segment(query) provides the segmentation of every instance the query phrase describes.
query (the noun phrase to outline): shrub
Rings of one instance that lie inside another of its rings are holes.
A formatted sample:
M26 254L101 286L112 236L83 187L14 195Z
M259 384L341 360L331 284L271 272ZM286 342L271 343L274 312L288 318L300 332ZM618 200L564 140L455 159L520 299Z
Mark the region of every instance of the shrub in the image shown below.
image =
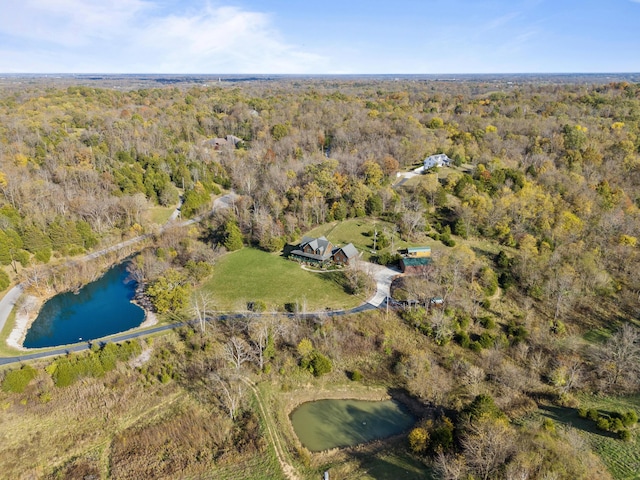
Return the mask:
M412 452L419 454L425 452L429 444L429 434L424 428L420 427L416 427L410 432L408 436L409 446Z
M29 365L25 365L21 368L7 372L2 382L2 390L6 392L17 393L22 393L30 382L32 380L37 376L37 371Z
M397 264L400 260L402 258L401 255L388 252L380 252L374 259L375 262L381 265L388 265Z
M588 409L582 407L580 408L579 408L577 412L579 417L585 419L587 418Z
M455 340L461 347L465 348L469 348L469 347L471 343L468 333L465 331L461 331L455 334Z
M353 370L350 375L350 379L353 381L361 381L363 380L363 376L362 373L357 370Z
M604 417L599 417L596 423L597 428L604 431L609 431L611 426L610 423L609 419L608 419Z
M456 320L456 321L459 327L464 330L468 328L471 319L470 315L466 312L463 311L458 313Z
M623 429L618 432L618 434L620 439L627 442L631 440L631 432L627 429Z
M619 418L614 418L610 420L610 426L609 428L611 431L618 432L624 429L623 421Z
M442 417L442 419L438 422L438 426L431 431L431 450L435 453L439 451L447 451L453 446L454 434L454 426L450 419L446 417Z
M548 418L545 418L543 424L543 429L551 433L556 433L555 424L552 419Z
M483 332L478 340L478 343L484 348L489 348L493 346L495 342L495 338L492 334L488 332Z
M485 417L492 418L503 418L504 414L497 406L491 396L486 394L481 394L477 396L465 410L465 411L473 420Z
M495 328L495 321L491 318L493 317L486 316L479 318L479 323L486 329L491 329Z
M249 302L247 305L248 310L254 312L263 312L267 310L267 306L265 302L261 300L256 300L258 301Z
M527 338L529 333L526 328L522 325L517 324L514 320L511 320L507 326L507 333L509 337L515 345L516 344L525 341Z
M587 418L588 418L593 421L597 421L599 417L599 415L597 409L592 408L587 411Z
M331 360L327 357L318 352L313 352L309 367L314 376L318 377L330 372L331 372L332 368L332 364Z
M138 341L128 341L121 344L108 343L98 350L93 349L83 354L77 355L70 355L56 359L45 369L52 377L56 386L61 387L65 387L70 385L81 378L88 377L100 377L106 372L112 370L116 365L118 361L125 361L140 353L142 349Z
M631 426L638 422L638 417L637 413L633 410L631 410L623 414L621 419L624 426L627 427Z

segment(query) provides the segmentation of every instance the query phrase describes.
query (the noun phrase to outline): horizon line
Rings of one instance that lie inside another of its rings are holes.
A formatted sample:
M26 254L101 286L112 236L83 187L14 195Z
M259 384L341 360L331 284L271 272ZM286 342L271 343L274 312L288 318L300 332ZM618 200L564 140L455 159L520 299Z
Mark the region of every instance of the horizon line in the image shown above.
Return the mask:
M431 76L476 75L480 76L497 75L640 75L640 71L581 71L565 72L560 71L556 72L462 72L414 73L403 73L399 72L391 73L233 73L204 73L194 72L190 73L166 72L0 72L0 75L7 76L75 76L98 75L138 75L191 76L278 76L395 76Z

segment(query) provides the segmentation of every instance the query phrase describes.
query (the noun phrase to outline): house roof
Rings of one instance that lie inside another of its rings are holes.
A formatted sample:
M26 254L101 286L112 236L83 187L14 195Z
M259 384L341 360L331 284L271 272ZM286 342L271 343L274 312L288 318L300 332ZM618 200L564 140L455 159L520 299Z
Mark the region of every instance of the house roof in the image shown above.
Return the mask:
M355 246L351 243L348 244L342 247L339 247L339 250L342 250L347 258L350 259L355 257L358 256L358 252Z
M406 267L410 267L425 266L430 264L431 263L431 259L427 257L419 257L415 258L405 258L401 259L401 260L405 266Z
M225 139L227 143L232 143L234 146L240 143L241 143L245 142L240 138L236 136L232 135L227 135Z
M442 154L437 154L429 156L424 160L425 164L426 162L445 163L450 163L451 161L449 157L445 154L441 153Z
M244 143L242 139L233 135L227 135L226 138L215 138L203 141L203 145L206 147L222 147L230 144L235 146L240 143Z
M299 249L298 249L291 251L290 255L302 257L311 259L316 261L320 261L320 262L328 260L331 257L327 255L321 256L323 255L319 255L307 253Z
M301 241L298 249L293 251L292 253L300 255L310 256L311 254L306 253L302 251L307 244L312 248L314 252L321 252L318 254L313 255L319 259L328 259L331 253L331 243L327 238L323 236L316 238L304 236ZM302 253L295 253L300 252Z

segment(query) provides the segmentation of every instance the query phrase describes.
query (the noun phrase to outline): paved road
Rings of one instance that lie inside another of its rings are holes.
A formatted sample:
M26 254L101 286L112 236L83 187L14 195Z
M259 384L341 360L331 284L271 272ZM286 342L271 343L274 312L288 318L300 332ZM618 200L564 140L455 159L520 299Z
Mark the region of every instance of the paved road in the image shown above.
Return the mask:
M15 305L18 300L23 292L23 287L20 283L11 289L0 301L0 332L3 329L7 319Z
M180 327L186 324L182 322L152 327L147 329L124 333L93 340L89 342L84 342L31 353L25 352L17 357L0 357L0 365L4 365L38 359L61 355L65 355L72 352L78 352L90 349L92 344L97 343L115 343L147 336L156 333ZM322 316L334 317L347 315L376 309L379 307L367 302L357 307L347 310L324 311L300 314L276 312L258 313L236 313L222 314L208 320L209 322L222 321L240 318L264 316L282 316L304 318L318 318ZM195 321L191 322L195 325Z
M180 227L187 226L199 222L204 218L209 216L216 211L221 209L230 208L238 197L234 192L218 197L213 203L212 209L207 213L179 223L174 222L179 216L182 203L182 199L177 207L172 214L168 222L163 225L160 231L163 231L171 226L176 225ZM11 289L0 301L0 330L1 332L10 314L23 292L23 284L18 284ZM98 251L85 255L81 260L89 260L97 258L106 254L123 248L132 245L150 237L153 234L147 234L135 237ZM7 359L0 358L0 364L12 362L6 362ZM60 353L65 353L68 349L60 349ZM80 351L81 346L71 348L76 348ZM145 334L153 333L145 330ZM165 326L160 330L169 328ZM40 355L40 357L30 357L33 358L39 358L44 355ZM26 355L19 358L26 358Z
M159 332L175 328L182 325L182 323L158 326L143 330L128 333L124 333L107 337L89 342L85 342L33 353L24 352L24 354L14 357L8 357L0 358L0 365L3 365L60 355L65 355L71 352L77 352L90 349L92 343L121 342L150 335Z
M376 266L374 274L377 281L377 290L375 295L365 303L351 309L313 312L302 314L277 312L257 313L232 313L219 315L209 320L211 322L240 318L263 316L282 316L304 318L335 317L359 313L377 309L386 305L386 299L389 294L389 286L392 279L400 272L384 267ZM149 328L115 335L101 339L61 347L39 352L25 353L16 357L10 357L0 358L0 365L4 365L65 354L87 350L91 347L91 343L116 342L121 342L150 335L159 332L177 328L185 324L181 322Z

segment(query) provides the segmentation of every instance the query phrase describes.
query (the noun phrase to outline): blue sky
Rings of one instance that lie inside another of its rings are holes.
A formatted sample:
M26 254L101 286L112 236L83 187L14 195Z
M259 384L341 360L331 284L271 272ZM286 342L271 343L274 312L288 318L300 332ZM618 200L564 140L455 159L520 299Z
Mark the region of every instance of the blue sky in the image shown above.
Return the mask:
M0 0L0 73L189 73L342 74L499 73L640 72L640 0L264 0Z

